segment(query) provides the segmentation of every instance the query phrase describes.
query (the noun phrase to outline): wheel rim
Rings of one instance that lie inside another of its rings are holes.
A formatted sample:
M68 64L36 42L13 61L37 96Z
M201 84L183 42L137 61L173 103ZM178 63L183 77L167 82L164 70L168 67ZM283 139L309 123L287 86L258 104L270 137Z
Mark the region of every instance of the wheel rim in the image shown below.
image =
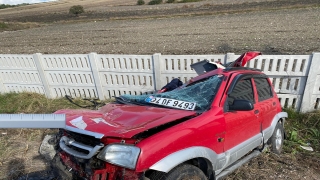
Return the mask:
M276 143L276 149L279 150L281 148L282 144L282 133L280 129L277 129L276 134L275 145Z

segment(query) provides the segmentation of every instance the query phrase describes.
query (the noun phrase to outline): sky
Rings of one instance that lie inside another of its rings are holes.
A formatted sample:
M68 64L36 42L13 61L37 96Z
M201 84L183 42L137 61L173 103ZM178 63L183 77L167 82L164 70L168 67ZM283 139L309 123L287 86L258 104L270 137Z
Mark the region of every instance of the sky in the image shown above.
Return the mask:
M4 4L15 5L19 4L28 3L30 4L44 2L55 1L57 0L0 0L0 4Z

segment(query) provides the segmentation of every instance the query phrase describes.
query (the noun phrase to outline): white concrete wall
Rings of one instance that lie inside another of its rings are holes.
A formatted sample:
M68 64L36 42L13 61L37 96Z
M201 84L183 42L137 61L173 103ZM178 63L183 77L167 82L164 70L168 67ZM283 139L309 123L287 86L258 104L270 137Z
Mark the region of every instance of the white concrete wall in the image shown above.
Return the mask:
M125 55L103 54L89 53L91 54L41 54L37 53L32 55L14 54L0 54L0 93L13 92L34 92L44 94L49 98L63 97L65 94L75 97L107 99L124 94L138 94L149 93L160 89L173 78L179 78L184 82L197 75L190 67L191 64L201 61L205 59L212 61L218 61L225 63L233 61L239 56L232 53L217 55L163 55L159 54L149 55ZM305 111L311 111L320 108L320 53L314 53L311 55L262 55L248 62L247 67L258 68L267 74L272 82L283 107L292 107L298 110Z

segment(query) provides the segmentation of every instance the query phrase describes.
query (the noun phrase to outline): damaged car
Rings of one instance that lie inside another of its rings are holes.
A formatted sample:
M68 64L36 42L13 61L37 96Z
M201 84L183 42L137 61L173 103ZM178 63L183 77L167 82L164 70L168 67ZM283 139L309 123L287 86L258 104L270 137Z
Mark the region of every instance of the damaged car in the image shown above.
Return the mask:
M284 125L287 113L283 112L277 96L267 75L257 69L243 67L242 63L260 54L254 54L251 58L249 53L236 61L223 67L202 66L201 74L188 82L166 91L161 91L153 94L135 95L123 95L116 97L116 101L105 105L98 110L60 110L54 113L66 115L66 128L61 130L50 142L54 144L55 154L52 160L52 168L57 179L110 180L128 179L133 180L176 180L191 179L214 180L225 176L249 160L258 155L268 146L273 153L281 153L284 137Z

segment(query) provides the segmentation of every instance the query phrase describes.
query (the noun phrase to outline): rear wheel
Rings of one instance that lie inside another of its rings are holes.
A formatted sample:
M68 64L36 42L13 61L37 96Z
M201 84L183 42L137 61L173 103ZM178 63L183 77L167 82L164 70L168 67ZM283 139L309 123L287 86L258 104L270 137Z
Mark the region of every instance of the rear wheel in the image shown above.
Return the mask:
M167 174L159 172L155 172L151 174L149 178L152 180L207 180L207 178L205 174L198 168L195 166L188 164L182 164L173 169L169 172Z
M279 121L276 126L271 138L270 139L271 147L271 151L276 154L280 154L282 150L283 146L284 138L284 132L283 125L281 121Z

